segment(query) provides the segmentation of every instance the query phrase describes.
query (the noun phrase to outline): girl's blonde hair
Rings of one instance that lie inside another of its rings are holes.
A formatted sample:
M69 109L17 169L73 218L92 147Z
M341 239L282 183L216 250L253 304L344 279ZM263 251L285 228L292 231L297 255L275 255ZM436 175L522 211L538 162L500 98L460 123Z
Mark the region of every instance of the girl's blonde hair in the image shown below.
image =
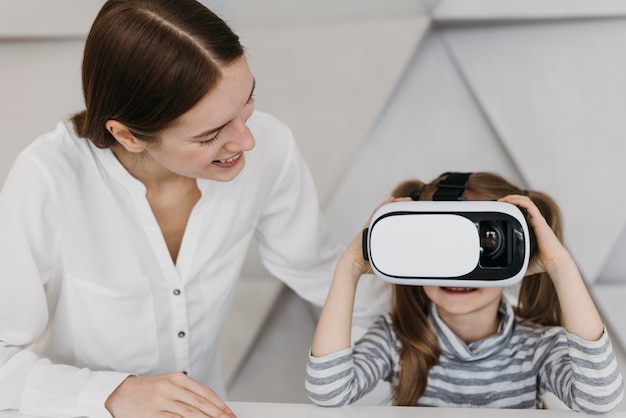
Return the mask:
M415 406L426 388L430 369L437 364L441 353L437 337L427 318L431 303L422 286L393 285L393 294L392 317L393 327L402 344L400 356L402 366L399 375L399 382L394 401L397 406ZM527 194L538 208L558 238L562 241L562 217L556 202L549 196L541 192L524 190L512 184L499 175L486 172L471 173L463 196L469 200L495 200L513 194ZM526 322L540 326L552 326L561 325L561 311L556 292L548 273L540 273L523 278L521 285L515 314ZM391 194L395 197L411 197L415 200L431 200L437 185L446 175L442 175L427 184L417 180L409 180L398 185ZM531 231L531 261L537 252L534 236Z

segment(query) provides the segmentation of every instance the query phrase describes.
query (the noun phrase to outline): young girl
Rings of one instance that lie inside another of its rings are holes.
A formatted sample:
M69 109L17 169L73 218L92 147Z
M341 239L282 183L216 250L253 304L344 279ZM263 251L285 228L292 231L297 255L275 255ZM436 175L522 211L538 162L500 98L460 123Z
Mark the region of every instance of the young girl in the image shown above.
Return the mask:
M520 287L517 303L511 304L503 295L503 288L475 288L393 285L393 301L391 313L377 320L364 336L351 347L350 338L352 304L360 275L370 272L369 264L362 258L361 233L357 235L340 259L315 335L307 368L306 390L310 399L318 405L335 406L350 404L369 392L380 379L391 382L394 404L402 406L479 407L502 408L540 408L545 391L553 393L571 409L592 413L602 413L614 410L623 398L624 385L606 330L573 260L561 242L561 215L554 201L544 193L523 191L496 175L488 173L472 173L462 198L470 200L499 200L516 205L524 212L533 233L530 265ZM385 204L409 196L415 200L430 200L444 175L429 184L418 181L408 181L398 186Z

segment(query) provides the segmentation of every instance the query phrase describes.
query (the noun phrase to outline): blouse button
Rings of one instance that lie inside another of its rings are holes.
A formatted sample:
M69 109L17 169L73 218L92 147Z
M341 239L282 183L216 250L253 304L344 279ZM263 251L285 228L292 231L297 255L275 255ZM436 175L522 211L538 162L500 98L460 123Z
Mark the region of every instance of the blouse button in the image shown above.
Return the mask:
M184 331L181 331L178 333L178 337L181 338L185 337L186 333Z
M181 290L179 289L174 289L173 292L173 294L177 296L181 294Z

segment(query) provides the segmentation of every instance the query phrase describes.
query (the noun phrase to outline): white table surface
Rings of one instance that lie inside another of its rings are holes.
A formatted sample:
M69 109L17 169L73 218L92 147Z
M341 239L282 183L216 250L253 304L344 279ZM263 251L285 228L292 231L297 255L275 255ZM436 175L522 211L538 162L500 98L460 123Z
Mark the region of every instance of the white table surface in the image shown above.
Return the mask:
M256 402L228 402L230 406L239 418L378 418L382 417L387 418L455 418L461 416L465 418L483 418L487 417L508 418L526 418L530 417L553 418L581 418L586 415L577 412L561 410L521 410L434 408L374 406L362 406L356 405L339 408L324 408L309 404L262 403ZM28 417L15 411L0 411L0 418L23 418ZM626 411L617 411L605 416L626 418Z

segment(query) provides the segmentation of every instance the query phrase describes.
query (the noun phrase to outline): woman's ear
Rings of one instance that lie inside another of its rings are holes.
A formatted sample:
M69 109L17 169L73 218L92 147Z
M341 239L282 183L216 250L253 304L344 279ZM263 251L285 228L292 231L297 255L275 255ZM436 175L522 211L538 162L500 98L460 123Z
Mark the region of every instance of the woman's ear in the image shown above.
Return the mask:
M125 125L116 120L108 120L105 125L107 129L120 145L122 145L128 152L137 153L141 153L146 150L148 143L135 137Z

